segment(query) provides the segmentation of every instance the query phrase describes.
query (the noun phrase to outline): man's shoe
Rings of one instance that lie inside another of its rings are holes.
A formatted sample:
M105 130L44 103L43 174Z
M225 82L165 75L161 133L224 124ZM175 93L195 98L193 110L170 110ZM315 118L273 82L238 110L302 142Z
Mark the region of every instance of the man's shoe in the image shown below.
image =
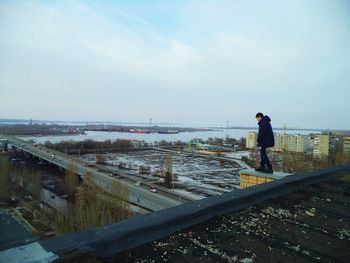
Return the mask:
M265 167L260 166L256 168L255 167L255 171L257 171L264 172L265 171Z
M262 172L269 173L273 173L273 168L267 168Z

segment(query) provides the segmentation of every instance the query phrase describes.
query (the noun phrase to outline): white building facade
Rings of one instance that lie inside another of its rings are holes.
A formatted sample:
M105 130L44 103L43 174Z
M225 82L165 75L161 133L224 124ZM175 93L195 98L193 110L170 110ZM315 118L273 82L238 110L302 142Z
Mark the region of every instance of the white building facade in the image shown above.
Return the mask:
M248 149L252 149L256 147L257 147L257 133L252 131L249 131L247 135L246 142L246 148Z

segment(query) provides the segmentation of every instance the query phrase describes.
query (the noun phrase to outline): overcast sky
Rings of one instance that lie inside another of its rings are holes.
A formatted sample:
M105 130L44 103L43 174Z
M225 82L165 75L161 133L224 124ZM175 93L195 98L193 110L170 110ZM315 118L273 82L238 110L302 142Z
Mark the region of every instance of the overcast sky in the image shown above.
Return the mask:
M92 1L13 1L0 1L0 118L14 118L77 121L117 121L148 122L151 117L156 122L199 124L237 125L256 126L255 113L260 111L271 116L272 125L303 128L336 128L350 129L350 1L327 0L255 1L186 0Z

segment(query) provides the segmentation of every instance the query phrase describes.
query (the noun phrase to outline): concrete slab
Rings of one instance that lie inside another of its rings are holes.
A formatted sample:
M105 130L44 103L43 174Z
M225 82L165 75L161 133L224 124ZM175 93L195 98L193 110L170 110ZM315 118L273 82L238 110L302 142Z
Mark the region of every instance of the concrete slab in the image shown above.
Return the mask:
M0 209L0 251L5 250L11 247L26 244L37 240L38 238L32 235L26 228L26 227L19 223L10 213L10 209ZM7 262L5 261L0 261L1 262Z
M34 242L26 245L12 248L5 250L0 252L0 262L13 263L21 262L22 263L46 262L51 262L58 258L58 256L51 252L47 252L38 242Z
M240 173L242 175L249 175L263 177L274 179L280 179L290 175L292 174L280 172L267 173L255 171L254 169L243 169L245 170L241 170Z

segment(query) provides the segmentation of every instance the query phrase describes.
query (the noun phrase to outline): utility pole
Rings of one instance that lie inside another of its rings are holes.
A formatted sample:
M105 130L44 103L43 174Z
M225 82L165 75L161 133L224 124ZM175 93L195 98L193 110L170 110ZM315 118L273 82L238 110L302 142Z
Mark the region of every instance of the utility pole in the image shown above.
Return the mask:
M174 188L174 184L173 180L174 180L173 176L172 165L172 157L170 153L169 153L165 156L165 160L163 170L164 182L166 187L169 188L171 187L171 182L173 185L173 190Z
M287 126L286 128L286 123L284 123L283 130L282 141L283 139L283 144L282 148L283 146L283 151L286 151L287 149L287 141L286 134L286 130Z
M151 132L152 118L150 118L149 127L149 134Z
M226 120L226 142L227 144L227 140L229 136L228 134L229 122L230 121ZM223 146L225 144L225 140L223 140Z
M153 118L150 118L149 127L149 138L150 142L152 145L151 144L152 148L154 145L152 141L151 143L152 138L151 133L152 119Z

